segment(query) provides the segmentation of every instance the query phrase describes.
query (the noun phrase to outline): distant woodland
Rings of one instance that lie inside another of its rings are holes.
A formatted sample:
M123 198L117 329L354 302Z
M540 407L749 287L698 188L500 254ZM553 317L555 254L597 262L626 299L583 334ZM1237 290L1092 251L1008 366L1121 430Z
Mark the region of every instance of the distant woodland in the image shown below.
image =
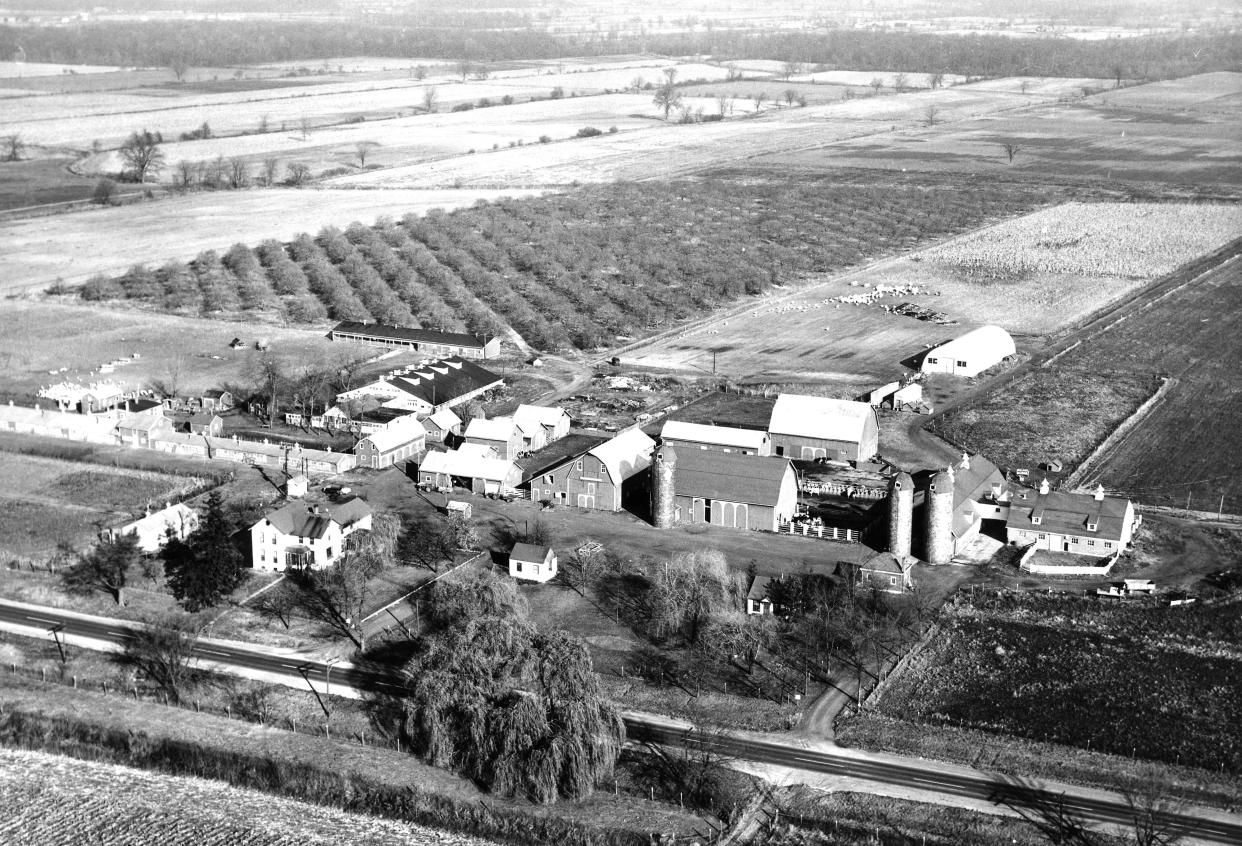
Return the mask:
M638 52L671 55L710 55L720 59L778 59L831 68L946 73L992 77L1022 75L1075 77L1159 79L1217 70L1242 70L1242 35L1225 33L1082 40L1067 38L1012 38L999 35L950 35L843 30L759 33L718 30L654 36L616 31L578 35L552 35L532 25L522 13L492 12L462 17L467 13L435 13L407 26L311 21L253 21L111 22L40 28L0 27L0 58L9 58L22 46L28 61L136 66L229 66L280 61L318 61L344 56L423 57L484 62L545 59Z
M126 299L164 310L193 314L266 313L294 323L363 320L494 335L507 323L537 349L592 348L614 342L617 336L644 335L730 301L803 279L809 273L832 272L1057 200L1059 189L1026 184L973 184L967 187L931 187L909 184L852 184L834 181L714 181L588 186L566 194L483 203L450 213L439 212L303 235L286 244L274 240L151 268L139 265L117 278L95 277L80 290L88 300Z

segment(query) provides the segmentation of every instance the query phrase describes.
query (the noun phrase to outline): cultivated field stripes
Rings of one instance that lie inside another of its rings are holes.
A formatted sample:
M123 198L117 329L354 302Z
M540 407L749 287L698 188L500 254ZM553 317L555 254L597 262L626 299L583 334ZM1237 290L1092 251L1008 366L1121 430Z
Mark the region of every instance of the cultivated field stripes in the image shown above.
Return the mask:
M216 94L179 95L175 90L93 94L39 95L5 100L5 132L19 132L28 144L86 149L96 140L106 147L118 144L131 132L145 127L172 139L207 122L217 133L253 132L264 117L273 129L284 125L292 132L304 118L315 124L342 120L348 116L402 113L408 115L420 110L426 89L435 87L441 109L457 103L489 98L496 101L507 95L523 100L550 97L554 88L561 88L565 98L625 90L638 75L658 82L665 67L676 67L680 79L723 80L728 72L716 66L654 60L649 67L549 74L532 69L527 75L494 79L461 81L457 78L333 82Z
M959 86L949 89L856 99L822 106L777 109L757 118L687 126L656 126L640 132L622 133L566 144L503 150L476 157L462 157L343 176L328 181L332 186L401 187L457 185L563 185L568 183L667 178L756 157L822 146L847 139L886 134L897 128L923 124L928 107L936 108L939 121L961 120L1026 107L1042 98ZM1072 80L1065 80L1066 86L1041 96L1044 101L1069 92Z
M0 749L0 842L68 846L86 843L110 846L148 846L152 844L201 844L209 846L326 846L341 843L345 831L349 843L364 846L488 846L489 841L317 806L232 787L220 782L159 774L108 764L89 762L37 752Z

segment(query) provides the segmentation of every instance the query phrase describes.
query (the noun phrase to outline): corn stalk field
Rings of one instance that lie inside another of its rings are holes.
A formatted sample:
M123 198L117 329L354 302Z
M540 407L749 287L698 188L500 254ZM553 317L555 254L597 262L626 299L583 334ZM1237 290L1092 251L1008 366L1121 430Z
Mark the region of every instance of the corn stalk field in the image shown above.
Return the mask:
M344 842L366 846L486 846L490 841L428 829L422 826L336 810L229 786L222 782L162 774L22 750L0 749L0 837L0 842L66 846L88 843L100 846L148 846L152 844L202 844L206 846L327 846Z

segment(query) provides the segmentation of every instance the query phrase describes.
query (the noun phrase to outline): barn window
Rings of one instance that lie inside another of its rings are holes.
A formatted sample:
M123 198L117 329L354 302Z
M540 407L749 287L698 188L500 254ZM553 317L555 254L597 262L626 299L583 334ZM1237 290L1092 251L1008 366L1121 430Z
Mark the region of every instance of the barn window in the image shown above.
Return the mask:
M897 581L896 577L894 576L890 576L890 580L889 581L890 585L896 585Z
M1039 533L1038 535L1038 539L1041 540L1045 540L1048 536L1044 533Z
M583 469L583 460L579 459L576 463L576 469L580 471Z
M963 368L967 367L967 361L963 360L959 360L956 362L956 366L959 367Z
M1032 522L1035 526L1041 524L1042 520L1042 515L1035 514L1037 515L1032 515Z
M554 484L554 476L551 474L547 474L544 478L546 484Z
M936 364L938 363L938 359L933 357L929 357L926 361L930 364Z
M515 572L522 572L522 566L521 562L515 562L514 564L514 568Z

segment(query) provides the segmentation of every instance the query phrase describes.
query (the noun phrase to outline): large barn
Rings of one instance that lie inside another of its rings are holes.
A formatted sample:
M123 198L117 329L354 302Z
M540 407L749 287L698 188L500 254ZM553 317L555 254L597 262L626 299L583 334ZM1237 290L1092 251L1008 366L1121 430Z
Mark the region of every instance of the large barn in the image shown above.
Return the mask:
M993 325L987 325L973 330L955 339L946 342L928 351L920 368L923 373L940 373L966 377L971 377L998 364L1017 350L1012 338L1003 328Z
M657 451L653 482L653 516L658 527L666 528L679 524L706 524L765 531L779 531L781 524L793 518L797 510L798 494L796 474L789 460L738 453L725 453L683 445L676 449L666 440Z
M768 430L774 455L795 459L810 460L821 458L836 461L860 462L870 460L878 451L878 419L869 403L792 394L782 394L778 398L772 411Z

